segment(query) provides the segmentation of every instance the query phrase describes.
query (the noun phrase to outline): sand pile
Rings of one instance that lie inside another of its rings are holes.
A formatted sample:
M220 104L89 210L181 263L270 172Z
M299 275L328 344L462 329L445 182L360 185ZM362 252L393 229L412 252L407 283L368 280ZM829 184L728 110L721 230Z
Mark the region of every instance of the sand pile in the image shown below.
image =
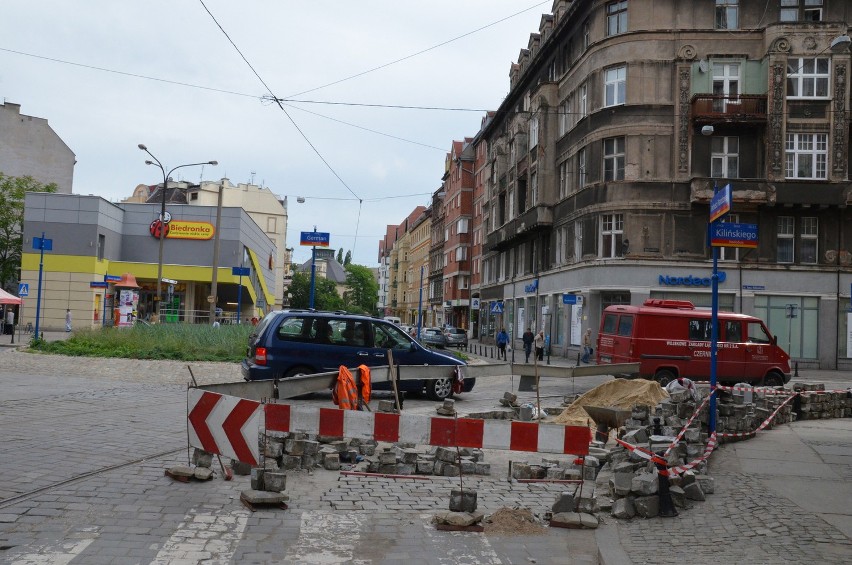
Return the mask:
M600 385L582 395L552 421L556 423L581 426L586 424L594 428L594 423L582 406L610 407L614 408L629 409L636 405L656 406L660 402L669 397L664 389L655 381L639 379L622 379L618 378Z
M539 523L537 519L528 508L500 508L482 522L486 533L491 534L524 535L541 535L547 532L547 528L543 525Z

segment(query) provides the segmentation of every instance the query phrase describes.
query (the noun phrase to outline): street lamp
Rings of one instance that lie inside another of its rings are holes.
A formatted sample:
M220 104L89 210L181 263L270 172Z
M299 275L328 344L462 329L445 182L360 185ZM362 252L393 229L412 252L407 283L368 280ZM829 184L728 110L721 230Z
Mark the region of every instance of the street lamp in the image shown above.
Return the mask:
M176 166L167 172L164 166L148 149L145 145L140 143L137 148L146 152L153 160L146 160L145 165L155 165L160 169L163 174L163 182L161 212L159 219L161 224L161 228L159 234L159 247L156 302L156 312L159 320L161 309L161 303L163 268L164 243L166 228L166 198L168 179L175 170L186 167L204 165L219 165L215 159L207 162L192 163Z

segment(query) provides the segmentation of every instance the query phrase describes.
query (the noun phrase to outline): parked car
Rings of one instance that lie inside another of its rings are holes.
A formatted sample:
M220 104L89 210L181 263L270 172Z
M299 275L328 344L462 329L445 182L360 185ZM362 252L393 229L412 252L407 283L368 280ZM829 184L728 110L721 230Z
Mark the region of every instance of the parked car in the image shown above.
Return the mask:
M246 381L284 379L300 375L337 371L341 365L352 368L362 364L373 367L388 365L387 350L392 350L395 363L402 365L464 365L464 362L450 355L426 348L406 334L393 323L365 316L335 312L321 312L302 310L271 311L260 322L249 337L247 354L241 365L242 376ZM431 400L442 400L452 395L452 383L450 378L429 380L402 380L397 383L403 391L424 392ZM374 382L373 390L391 390L391 382ZM473 388L476 379L465 379L465 393ZM436 332L443 338L443 334L436 328Z
M430 328L422 328L420 334L420 341L425 345L427 345L441 349L446 348L448 344L447 339L441 328L432 327Z
M711 365L711 311L696 309L691 302L679 300L647 299L642 306L616 305L607 307L604 311L597 341L597 360L599 364L640 362L639 377L658 380L663 386L679 376L705 381L710 379ZM771 386L781 386L791 379L788 354L778 346L777 341L760 318L729 312L718 312L717 380L722 383L750 382Z
M466 330L460 328L450 327L444 331L447 341L447 347L454 346L460 348L466 348L468 344L468 339Z

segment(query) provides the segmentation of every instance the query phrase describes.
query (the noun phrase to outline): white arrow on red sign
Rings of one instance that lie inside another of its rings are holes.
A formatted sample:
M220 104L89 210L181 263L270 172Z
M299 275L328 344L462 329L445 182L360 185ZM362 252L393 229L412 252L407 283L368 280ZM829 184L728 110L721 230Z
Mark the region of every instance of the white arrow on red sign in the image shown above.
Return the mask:
M189 444L209 452L223 455L235 460L257 466L259 458L258 439L263 413L259 402L233 397L196 389L188 389Z

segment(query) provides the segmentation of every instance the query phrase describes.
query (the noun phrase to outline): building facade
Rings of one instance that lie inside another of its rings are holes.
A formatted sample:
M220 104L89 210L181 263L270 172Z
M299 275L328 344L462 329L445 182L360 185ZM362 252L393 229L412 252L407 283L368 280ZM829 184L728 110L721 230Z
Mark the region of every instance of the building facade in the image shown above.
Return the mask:
M447 155L446 172L443 179L444 201L444 234L443 251L444 255L443 282L443 296L446 324L465 329L470 327L471 278L472 226L473 207L474 149L471 143L472 139L467 138L462 141L453 141L451 150Z
M70 194L72 190L74 166L76 162L75 155L51 127L46 119L20 114L21 105L7 102L0 106L0 173L6 176L30 176L42 184L56 183L58 193Z
M710 203L715 188L731 184L733 208L726 221L756 226L759 237L756 249L723 248L720 252L719 308L761 316L800 367L852 368L849 308L852 283L852 190L849 183L850 101L849 2L810 0L682 2L667 0L557 0L510 69L510 93L477 138L487 155L483 220L484 240L480 315L519 334L528 326L546 330L555 355L576 356L584 328L597 329L603 309L612 304L638 304L648 298L679 298L709 308L712 253L706 244Z
M152 223L160 214L160 204L111 203L99 197L49 193L26 193L20 280L29 285L29 296L19 315L19 323L35 323L36 305L40 293L41 327L48 330L63 328L67 309L71 310L75 328L111 325L115 291L112 279L131 272L139 285L138 318L146 319L156 312L159 241L151 232ZM164 241L163 276L163 321L209 323L209 305L207 297L212 296L212 282L215 231L220 232L220 250L217 268L217 306L222 308L225 319L260 317L272 308L275 271L268 258L276 256L277 250L265 231L241 208L226 207L221 210L221 223L217 225L217 207L170 204L168 209L173 227ZM45 252L39 289L40 251L33 248L33 239L43 235L52 242L52 249ZM251 275L241 277L233 275L232 267L242 265L251 267Z

